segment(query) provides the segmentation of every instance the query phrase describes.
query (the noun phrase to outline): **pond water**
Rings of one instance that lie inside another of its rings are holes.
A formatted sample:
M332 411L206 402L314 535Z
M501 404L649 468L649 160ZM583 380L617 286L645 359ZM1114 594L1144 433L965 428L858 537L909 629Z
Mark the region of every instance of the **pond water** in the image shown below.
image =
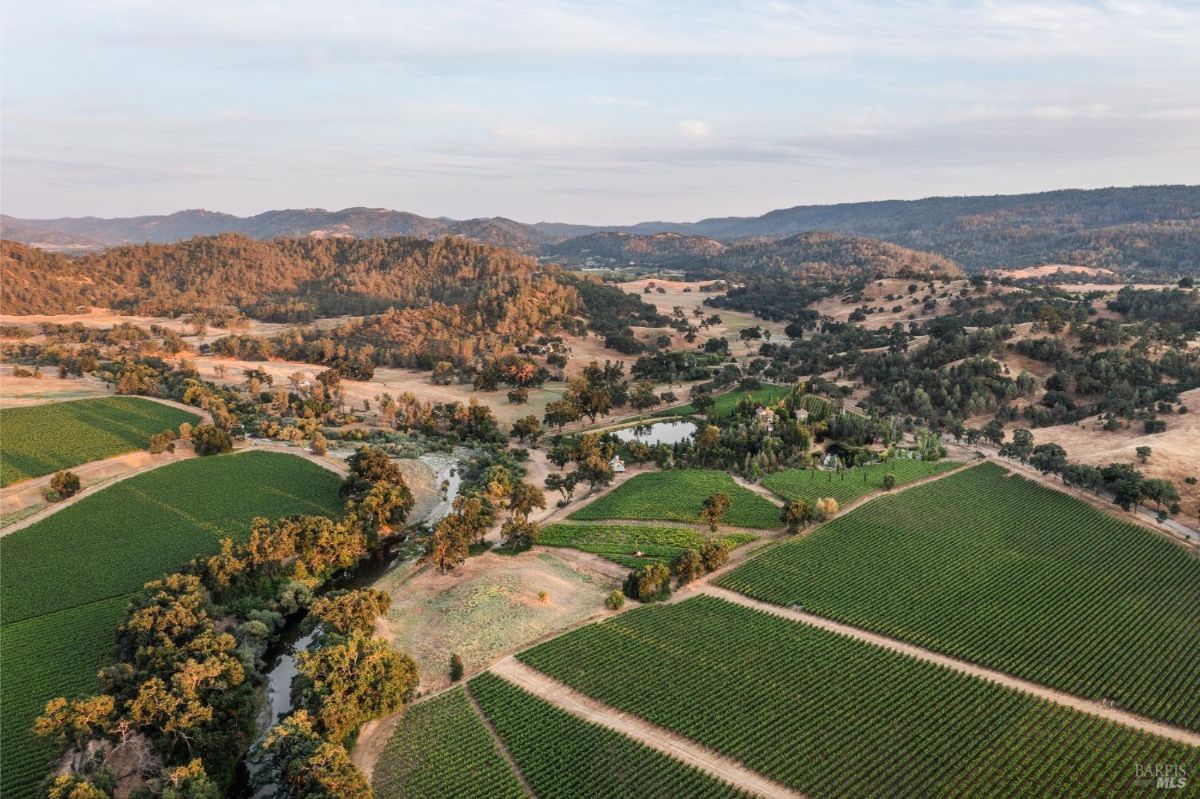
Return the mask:
M637 441L652 446L658 444L676 444L690 439L696 431L696 423L689 421L665 421L618 430L613 433L618 439L624 442Z

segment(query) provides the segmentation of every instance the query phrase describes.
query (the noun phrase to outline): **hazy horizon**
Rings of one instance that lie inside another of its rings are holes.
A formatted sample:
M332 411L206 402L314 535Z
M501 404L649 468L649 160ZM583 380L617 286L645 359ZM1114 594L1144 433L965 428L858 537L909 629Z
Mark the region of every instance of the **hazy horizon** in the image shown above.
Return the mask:
M139 216L201 207L246 217L267 209L377 207L458 219L484 217L599 225L756 215L781 207L937 196L1027 193L1067 188L1200 183L1200 47L1200 5L1162 0L1091 0L1075 2L791 2L592 4L552 0L389 3L359 0L332 7L316 2L195 4L125 0L99 5L69 0L51 5L6 0L0 8L0 68L3 72L0 211L19 218Z
M266 213L282 211L316 211L338 213L354 209L381 210L391 212L410 213L430 219L449 219L456 220L506 218L518 223L530 225L552 224L575 225L595 227L623 227L649 223L686 224L712 219L740 217L751 218L762 216L772 211L801 207L813 207L888 202L917 202L921 200L976 196L998 196L1029 195L1065 191L1087 191L1111 189L1155 188L1173 186L1200 188L1200 184L1177 183L1173 184L1146 184L1122 186L1098 186L1090 187L1068 186L1008 193L943 195L930 195L911 197L886 197L855 199L828 203L795 203L744 214L711 213L692 218L648 217L627 222L589 221L584 222L568 219L517 219L502 213L487 214L476 217L457 217L422 213L419 209L356 205L340 207L316 206L267 208L239 214L220 209L195 206L177 208L172 210L115 216L100 214L87 214L32 217L3 211L3 215L26 221L53 221L66 218L81 219L91 218L108 219L165 216L196 211L229 215L244 219Z

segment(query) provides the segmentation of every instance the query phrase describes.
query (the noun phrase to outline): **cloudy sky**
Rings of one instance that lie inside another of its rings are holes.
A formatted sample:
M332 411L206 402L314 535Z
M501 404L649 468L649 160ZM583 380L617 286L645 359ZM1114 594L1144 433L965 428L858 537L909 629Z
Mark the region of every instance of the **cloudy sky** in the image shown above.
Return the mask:
M502 215L518 219L605 223L757 213L791 205L941 194L1007 193L1065 187L1200 182L1200 3L1195 0L989 0L768 2L485 0L240 0L1 0L0 13L0 205L5 213L28 217L162 213L196 206L246 215L273 208L371 206L458 217Z

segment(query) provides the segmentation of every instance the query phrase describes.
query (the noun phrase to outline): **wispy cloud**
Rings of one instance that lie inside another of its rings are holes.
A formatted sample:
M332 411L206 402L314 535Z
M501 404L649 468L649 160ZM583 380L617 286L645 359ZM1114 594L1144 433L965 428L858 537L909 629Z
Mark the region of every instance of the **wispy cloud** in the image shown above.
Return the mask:
M290 205L376 205L458 216L490 215L603 222L761 210L768 204L971 190L983 192L1074 184L1200 180L1195 124L1200 115L1200 5L1190 0L763 0L587 3L580 0L347 0L336 7L314 0L41 2L6 0L0 38L5 211L18 214L133 213L200 205L240 212Z

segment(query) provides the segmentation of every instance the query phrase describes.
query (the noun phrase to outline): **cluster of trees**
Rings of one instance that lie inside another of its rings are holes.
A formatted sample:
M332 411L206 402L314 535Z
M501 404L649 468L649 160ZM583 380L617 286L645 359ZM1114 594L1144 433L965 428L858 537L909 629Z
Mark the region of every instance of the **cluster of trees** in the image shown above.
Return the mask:
M413 500L395 465L365 447L353 460L344 490L348 498L346 514L336 521L322 516L292 516L276 520L254 519L246 544L223 540L220 553L194 560L183 570L152 582L132 601L117 631L116 660L99 673L100 692L92 696L50 701L34 730L73 752L76 768L53 784L63 797L110 796L116 779L105 763L120 747L141 751L137 775L151 796L215 796L224 794L254 733L258 701L255 690L268 646L282 631L288 617L312 607L314 622L321 624L316 648L300 656L294 694L298 712L264 744L264 754L286 797L364 796L365 781L350 766L341 742L365 720L392 711L409 698L416 684L416 667L411 660L370 637L373 618L386 610L388 598L371 591L315 597L334 576L379 550L404 520Z
M1161 520L1180 511L1180 495L1177 488L1169 479L1147 478L1132 464L1119 463L1097 466L1069 462L1066 450L1057 443L1035 444L1033 432L1020 428L1012 431L1011 439L1000 447L1000 454L1029 464L1044 474L1057 474L1065 484L1110 494L1115 504L1128 511L1146 502L1153 502ZM1136 455L1144 464L1152 454L1150 447L1138 447Z
M641 381L632 386L624 378L624 363L605 360L603 366L595 361L589 363L578 377L569 380L562 398L548 403L542 420L546 426L560 429L567 424L587 417L593 424L598 417L607 415L615 408L620 408L628 404L638 409L649 409L660 403L661 399L654 393L652 384L647 381Z
M280 787L286 797L343 797L367 799L372 795L365 776L354 767L343 744L359 726L369 720L396 712L413 697L419 681L416 663L406 655L394 651L386 642L373 636L375 620L386 613L392 601L389 593L367 589L327 594L312 603L307 622L316 629L311 645L297 657L297 674L292 683L293 712L269 730L255 756L260 767L255 779L260 788Z
M581 306L581 311L587 320L586 327L604 339L606 346L628 355L640 353L646 349L645 344L638 340L634 334L631 326L660 327L667 325L669 320L660 314L654 306L631 294L593 278L563 275L561 280L577 292Z

